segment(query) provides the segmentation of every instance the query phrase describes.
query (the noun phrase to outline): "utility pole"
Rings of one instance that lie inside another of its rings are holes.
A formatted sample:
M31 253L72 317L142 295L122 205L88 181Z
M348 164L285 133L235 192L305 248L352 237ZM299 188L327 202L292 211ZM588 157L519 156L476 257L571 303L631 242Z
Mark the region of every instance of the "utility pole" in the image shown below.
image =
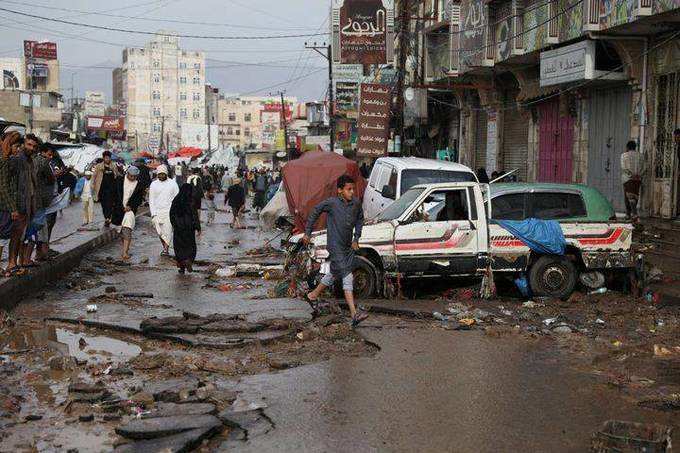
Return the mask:
M286 106L284 98L285 90L277 92L280 96L281 102L281 110L280 117L281 127L284 132L284 146L288 162L291 159L288 140L288 135L286 115Z
M399 2L400 10L399 57L397 68L398 70L397 95L397 119L395 133L399 135L403 150L404 136L404 99L405 77L407 53L407 47L410 24L409 0L402 0Z
M335 137L336 133L334 105L335 101L333 87L333 74L332 45L327 45L324 43L318 47L316 42L311 45L305 44L305 48L314 50L328 60L328 65L329 83L328 88L329 110L330 142L331 152L335 152ZM326 54L321 52L322 48L326 50Z

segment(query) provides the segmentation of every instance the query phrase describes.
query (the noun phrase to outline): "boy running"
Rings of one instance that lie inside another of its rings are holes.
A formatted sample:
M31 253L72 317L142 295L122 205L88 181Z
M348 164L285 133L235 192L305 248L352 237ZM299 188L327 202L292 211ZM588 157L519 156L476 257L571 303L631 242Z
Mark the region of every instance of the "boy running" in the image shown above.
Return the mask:
M337 182L337 197L328 198L315 207L308 220L302 241L307 245L310 241L310 237L315 224L322 213L327 213L327 235L328 241L327 248L330 254L331 268L329 274L324 275L319 285L306 296L311 303L317 301L321 293L336 281L342 281L343 290L352 318L352 326L355 327L369 316L365 313L358 313L355 307L353 293L353 276L355 253L359 248L359 240L361 236L364 218L361 202L354 197L355 186L354 181L349 175L342 175Z

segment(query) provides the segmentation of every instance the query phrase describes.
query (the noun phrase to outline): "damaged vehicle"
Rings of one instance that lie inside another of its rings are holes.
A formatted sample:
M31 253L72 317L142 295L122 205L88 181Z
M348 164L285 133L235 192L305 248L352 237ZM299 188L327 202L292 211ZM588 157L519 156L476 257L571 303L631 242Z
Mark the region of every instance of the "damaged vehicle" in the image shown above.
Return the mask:
M563 254L538 253L493 220L492 206L485 202L490 187L474 182L462 182L421 185L415 186L383 211L374 223L364 225L355 272L355 297L367 298L390 294L391 282L398 278L482 277L491 271L509 276L526 275L534 295L567 298L574 290L580 275L597 271L606 274L615 272L628 273L634 266L631 250L633 225L611 221L576 221L570 218L559 222L564 238ZM324 273L329 267L325 230L313 234L309 250L309 273ZM433 203L443 205L435 214L431 211ZM297 242L301 236L295 236L292 241Z

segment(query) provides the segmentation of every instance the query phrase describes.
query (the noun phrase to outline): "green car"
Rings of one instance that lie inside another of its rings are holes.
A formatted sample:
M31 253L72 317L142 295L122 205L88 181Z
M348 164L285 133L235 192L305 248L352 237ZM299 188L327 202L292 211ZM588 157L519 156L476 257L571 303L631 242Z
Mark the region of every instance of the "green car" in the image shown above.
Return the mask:
M499 220L521 220L532 218L570 222L608 222L616 220L616 213L611 203L596 189L585 185L577 184L529 183L496 183L490 185L492 204L491 218Z

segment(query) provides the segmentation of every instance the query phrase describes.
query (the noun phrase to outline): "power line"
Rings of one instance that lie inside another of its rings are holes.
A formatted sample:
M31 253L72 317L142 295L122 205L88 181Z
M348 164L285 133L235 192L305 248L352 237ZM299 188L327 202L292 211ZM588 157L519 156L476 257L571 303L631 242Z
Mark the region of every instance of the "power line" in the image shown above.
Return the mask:
M258 89L239 94L242 96L246 96L255 93L279 87L287 84L293 82L307 78L322 71L326 70L326 68L320 68L292 80L276 84Z
M114 27L102 26L71 21L31 14L0 7L0 11L3 11L22 16L58 23L100 30L112 31L124 33L145 35L162 36L172 36L185 38L198 39L231 40L258 40L277 39L300 38L328 35L328 33L302 34L274 35L252 36L197 35L176 33L166 34L159 32L155 32L139 30L134 30Z
M57 7L42 5L38 5L31 3L9 0L0 0L5 3L24 6L37 7L43 9L67 12L76 13L83 15L91 15L115 18L132 19L144 21L174 23L179 24L209 26L224 27L259 30L275 30L279 31L306 30L306 28L300 27L281 28L241 25L229 23L206 22L200 21L190 21L174 19L154 18L150 18L111 14L104 12L87 11L83 10Z

